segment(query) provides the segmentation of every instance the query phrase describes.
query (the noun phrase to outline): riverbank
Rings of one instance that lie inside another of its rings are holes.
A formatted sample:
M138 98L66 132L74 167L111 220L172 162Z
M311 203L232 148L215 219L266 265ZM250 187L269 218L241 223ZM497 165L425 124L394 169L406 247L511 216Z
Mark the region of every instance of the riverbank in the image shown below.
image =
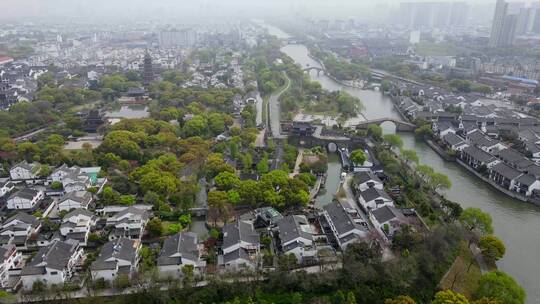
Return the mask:
M351 85L343 81L338 79L327 71L326 67L325 67L323 62L318 58L314 56L310 53L308 53L308 56L313 60L319 64L323 70L326 76L334 81L339 84L346 87L353 88L361 89L364 87L362 86L357 86Z
M421 162L448 176L454 186L444 192L446 198L461 204L463 208L472 207L480 208L492 215L495 233L503 240L507 248L507 252L504 258L497 262L499 268L515 277L526 290L528 295L528 304L540 304L540 286L538 282L538 275L540 271L540 263L537 263L537 254L540 250L540 234L532 233L540 230L540 208L532 204L525 204L518 200L505 196L468 172L455 162L448 162L443 159L422 140L416 138L414 134L401 134L406 149L415 150ZM362 90L344 87L325 75L318 77L312 75L312 79L319 82L323 88L333 91L342 89L354 96L364 101L366 109L362 112L370 119L387 117L402 118L393 103L389 96L384 96L379 92ZM287 55L303 66L317 64L307 54L307 48L301 46L289 46L282 49ZM325 201L322 194L315 199L321 203ZM387 129L383 127L384 132L394 132ZM333 181L327 181L327 185L331 186ZM331 195L327 193L327 197L331 200ZM334 194L333 190L328 192ZM329 175L330 180L333 175Z

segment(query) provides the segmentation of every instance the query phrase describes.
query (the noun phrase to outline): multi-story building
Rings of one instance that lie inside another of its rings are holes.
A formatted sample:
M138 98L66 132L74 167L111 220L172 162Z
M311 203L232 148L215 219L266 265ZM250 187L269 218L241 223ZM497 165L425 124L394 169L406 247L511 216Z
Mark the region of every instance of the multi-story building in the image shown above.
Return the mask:
M23 289L31 289L33 285L36 281L41 281L48 285L55 284L61 284L65 283L73 276L76 267L80 264L83 254L83 249L79 247L79 243L67 240L66 242L54 241L47 247L43 247L38 251L34 257L21 271L21 278Z
M103 246L97 259L92 263L90 268L92 277L95 280L101 278L110 281L112 281L120 275L125 275L129 277L136 271L139 260L139 253L141 246L140 240L132 240L125 238L120 238L115 240L110 241Z
M0 287L4 288L8 287L8 283L10 275L9 271L18 267L19 267L22 259L22 253L17 250L14 244L4 245L4 246L0 247Z
M183 275L182 268L186 265L192 265L197 273L206 265L205 261L201 260L201 250L199 246L197 234L189 232L182 232L170 236L165 240L159 256L157 260L157 267L161 276L168 277L178 277Z

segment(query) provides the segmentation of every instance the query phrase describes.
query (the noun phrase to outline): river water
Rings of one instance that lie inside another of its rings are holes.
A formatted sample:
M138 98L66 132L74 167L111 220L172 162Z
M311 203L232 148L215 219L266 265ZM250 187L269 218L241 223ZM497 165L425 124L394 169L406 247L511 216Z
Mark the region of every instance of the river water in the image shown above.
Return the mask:
M451 179L453 186L444 194L450 199L460 203L465 207L477 207L491 214L496 234L505 242L507 250L505 256L498 264L500 269L512 275L526 290L528 297L527 303L540 303L540 264L537 260L540 256L540 208L532 205L509 198L495 190L454 163L446 162L424 143L416 140L412 134L401 134L406 148L413 149L417 152L421 162L432 167L437 171L446 174ZM395 110L390 99L377 92L345 87L325 76L312 73L311 78L320 82L323 88L330 90L344 90L361 100L366 108L363 112L367 119L387 117L399 118L399 114ZM329 165L329 173L326 187L328 192L317 199L317 205L324 205L330 201L339 181L339 175L333 173L340 170L339 159L333 158ZM320 66L317 62L309 57L306 47L299 45L288 45L281 50L294 59L296 63L302 66ZM382 126L386 132L391 131L392 126ZM271 34L278 34L272 30Z

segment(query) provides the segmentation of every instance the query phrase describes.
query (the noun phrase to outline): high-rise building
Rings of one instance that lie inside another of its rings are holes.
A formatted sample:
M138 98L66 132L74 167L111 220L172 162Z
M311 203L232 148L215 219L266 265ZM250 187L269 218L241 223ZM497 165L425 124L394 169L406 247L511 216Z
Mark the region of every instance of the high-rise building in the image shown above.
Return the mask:
M495 11L493 19L491 33L489 43L489 47L499 47L504 45L503 36L505 21L507 15L508 5L504 0L497 0Z
M503 29L500 42L500 46L504 47L513 45L515 41L516 33L516 29L518 21L518 16L513 14L510 14L506 16L504 20Z
M524 8L520 8L518 13L517 13L516 34L516 35L520 35L524 34L529 31L528 26L529 28L530 19L533 18L533 9L528 7L522 7Z
M147 86L154 80L154 75L152 63L152 59L149 53L147 52L146 52L143 63L143 83L146 87Z
M159 41L160 47L164 48L181 47L189 47L193 46L196 42L197 37L195 31L191 29L184 29L180 30L173 30L161 31L159 34Z
M537 34L540 34L540 8L536 8L534 11L534 17L532 22L531 23L531 32L533 32Z
M445 1L441 2L402 2L399 7L398 16L399 22L403 25L414 30L423 29L455 27L466 25L467 21L469 8L467 2L456 2Z

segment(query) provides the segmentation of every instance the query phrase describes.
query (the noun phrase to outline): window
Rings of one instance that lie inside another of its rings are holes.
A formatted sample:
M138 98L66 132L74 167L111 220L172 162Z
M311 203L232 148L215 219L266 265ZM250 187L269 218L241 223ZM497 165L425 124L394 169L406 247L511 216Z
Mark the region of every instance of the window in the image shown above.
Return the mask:
M54 275L58 274L58 272L57 271L53 271L49 274Z

